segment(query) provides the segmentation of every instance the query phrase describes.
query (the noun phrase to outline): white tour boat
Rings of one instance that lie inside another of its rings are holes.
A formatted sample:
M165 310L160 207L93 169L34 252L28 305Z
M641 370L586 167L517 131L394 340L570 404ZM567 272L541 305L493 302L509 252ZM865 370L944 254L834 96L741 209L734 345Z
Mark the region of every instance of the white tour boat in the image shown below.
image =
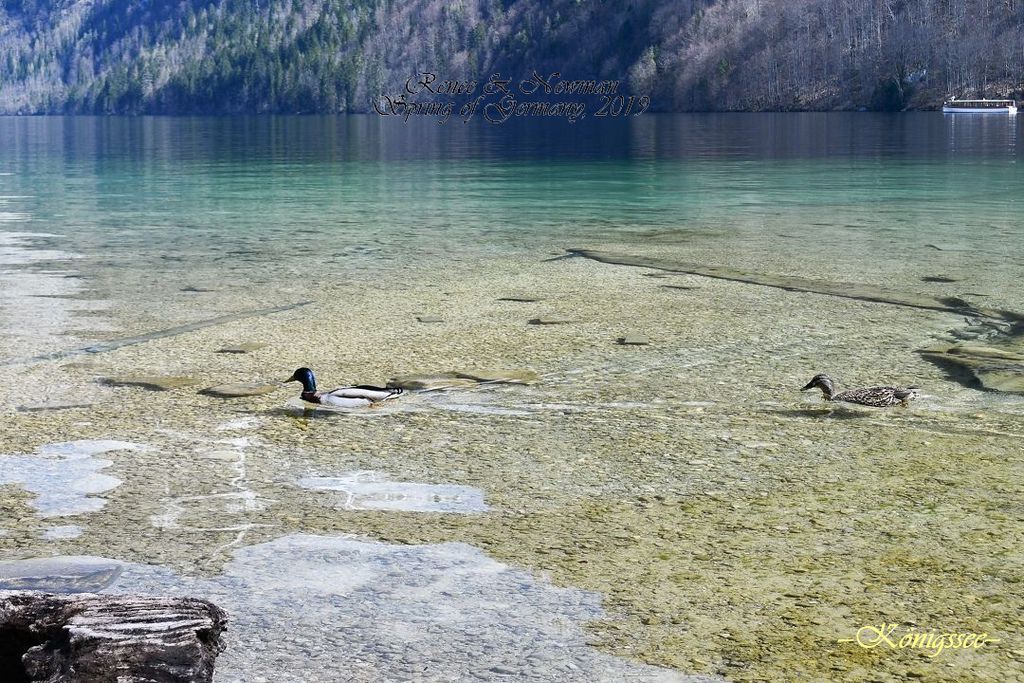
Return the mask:
M1003 99L983 99L959 100L955 98L944 103L942 109L943 113L997 113L1015 115L1017 112L1017 103L1015 100Z

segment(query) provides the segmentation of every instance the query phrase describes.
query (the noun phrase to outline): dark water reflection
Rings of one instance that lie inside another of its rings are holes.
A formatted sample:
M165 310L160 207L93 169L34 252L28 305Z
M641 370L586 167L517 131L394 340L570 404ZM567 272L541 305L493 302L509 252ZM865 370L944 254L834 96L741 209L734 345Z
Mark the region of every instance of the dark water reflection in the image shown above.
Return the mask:
M68 162L227 163L239 161L289 163L436 160L516 161L559 160L699 160L820 159L824 158L938 160L960 157L1001 159L1016 158L1020 118L997 115L944 115L933 112L898 114L832 113L644 115L627 121L590 119L578 123L517 121L496 125L451 120L441 126L432 119L412 119L407 123L374 115L227 117L0 117L0 147L4 166L54 157Z

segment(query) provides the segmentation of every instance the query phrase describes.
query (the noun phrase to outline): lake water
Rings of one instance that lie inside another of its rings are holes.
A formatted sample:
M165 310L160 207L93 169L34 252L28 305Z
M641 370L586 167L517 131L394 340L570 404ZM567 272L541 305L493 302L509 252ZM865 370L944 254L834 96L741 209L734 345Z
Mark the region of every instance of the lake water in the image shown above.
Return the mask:
M0 560L89 555L128 564L111 589L203 593L235 611L241 628L217 676L251 681L285 662L316 661L302 680L446 680L463 676L671 680L677 672L749 680L792 673L854 681L878 674L950 681L970 670L1001 681L1020 664L1019 596L1022 464L1024 272L1020 117L913 114L644 115L629 121L486 125L348 117L158 118L0 118L0 477ZM227 382L281 382L299 365L313 367L324 384L377 383L408 373L531 370L539 379L526 384L460 382L446 391L411 393L384 409L338 414L303 410L296 385L265 395L224 401L195 391ZM837 642L881 620L1000 634L1004 645L927 660ZM824 370L844 385L919 384L923 395L911 407L880 411L834 408L798 388ZM312 577L346 561L359 581L279 580L290 554ZM299 639L329 633L323 647L288 640L259 653L304 608L312 611ZM509 608L488 615L494 631L474 643L480 610L504 599ZM383 618L408 635L409 648L369 627ZM152 377L181 380L171 391L151 391L130 383ZM245 591L266 581L268 614ZM443 579L454 567L467 574L465 591ZM259 345L247 354L216 353L242 342ZM644 336L647 345L617 345L627 334ZM533 614L529 636L510 637ZM480 641L494 656L479 662ZM350 644L358 654L332 659Z

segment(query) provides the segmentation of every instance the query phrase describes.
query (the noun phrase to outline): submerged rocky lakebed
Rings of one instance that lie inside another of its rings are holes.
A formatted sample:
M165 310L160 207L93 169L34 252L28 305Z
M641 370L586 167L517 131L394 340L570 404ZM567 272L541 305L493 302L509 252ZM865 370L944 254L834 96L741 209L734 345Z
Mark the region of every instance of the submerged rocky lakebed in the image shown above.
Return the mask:
M1024 447L1024 298L1018 121L919 114L647 116L616 126L383 126L375 117L0 119L0 588L207 596L228 611L227 649L217 661L217 681L536 680L603 681L1024 681ZM285 380L299 366L313 367L322 388L394 380L409 389L400 399L360 411L311 410ZM910 407L881 410L829 404L801 387L818 372L829 372L841 389L886 384L921 386ZM918 631L988 634L985 647L947 650L857 646L858 630L887 624Z
M1022 403L1018 395L973 389L914 350L947 340L966 324L958 312L903 306L638 266L623 266L553 253L515 260L503 258L444 273L411 271L395 282L326 284L307 307L240 319L100 352L2 366L6 428L0 437L4 557L99 556L127 567L106 590L207 595L226 606L233 619L219 680L281 680L280 671L295 671L296 680L444 679L525 676L565 680L672 680L676 672L737 680L830 679L1010 680L1022 660L1019 577ZM254 397L223 399L197 393L205 386L227 382L274 383L301 364L313 367L324 385L502 368L526 373L529 383L464 383L407 395L385 407L359 412L308 411L295 401L297 384ZM1000 645L928 658L919 652L867 650L842 642L862 626L889 621L994 634ZM847 387L882 380L922 385L922 397L909 408L882 411L830 406L798 389L814 372L828 369ZM162 391L104 381L125 374L194 379ZM240 341L263 345L247 353L216 353ZM648 344L622 345L616 339L643 334ZM562 320L559 324L531 325L541 315ZM649 257L677 258L656 245Z

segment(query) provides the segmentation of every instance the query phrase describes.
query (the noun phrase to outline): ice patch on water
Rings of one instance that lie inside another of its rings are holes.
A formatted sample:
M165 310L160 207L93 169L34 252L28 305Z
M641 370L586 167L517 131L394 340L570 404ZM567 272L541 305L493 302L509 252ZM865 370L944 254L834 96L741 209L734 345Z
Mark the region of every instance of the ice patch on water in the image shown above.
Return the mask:
M75 525L64 525L60 526L52 526L43 531L43 538L47 540L60 540L73 539L82 535L83 531L82 527Z
M283 683L330 680L357 682L393 680L442 681L511 678L519 680L600 681L708 681L614 657L590 648L582 623L604 617L599 594L552 586L529 573L509 568L467 544L396 545L355 538L294 535L236 551L221 575L208 579L176 576L169 568L129 564L109 592L122 594L183 595L208 598L226 610L231 620L225 635L227 649L216 661L215 682L230 683L263 679Z
M37 496L30 504L43 517L63 516L94 512L103 508L106 501L95 496L115 488L122 483L119 479L98 472L111 465L112 461L92 456L118 450L147 450L146 446L127 442L107 440L83 440L45 445L39 448L36 454L0 455L0 484L17 484Z
M260 417L249 416L228 421L221 424L216 427L216 431L229 431L251 429L258 427L263 421Z
M372 471L355 471L336 477L309 477L298 480L299 486L312 490L335 491L344 494L343 508L349 510L386 510L420 512L473 513L489 510L485 503L483 493L480 489L459 485L391 481L386 474Z

